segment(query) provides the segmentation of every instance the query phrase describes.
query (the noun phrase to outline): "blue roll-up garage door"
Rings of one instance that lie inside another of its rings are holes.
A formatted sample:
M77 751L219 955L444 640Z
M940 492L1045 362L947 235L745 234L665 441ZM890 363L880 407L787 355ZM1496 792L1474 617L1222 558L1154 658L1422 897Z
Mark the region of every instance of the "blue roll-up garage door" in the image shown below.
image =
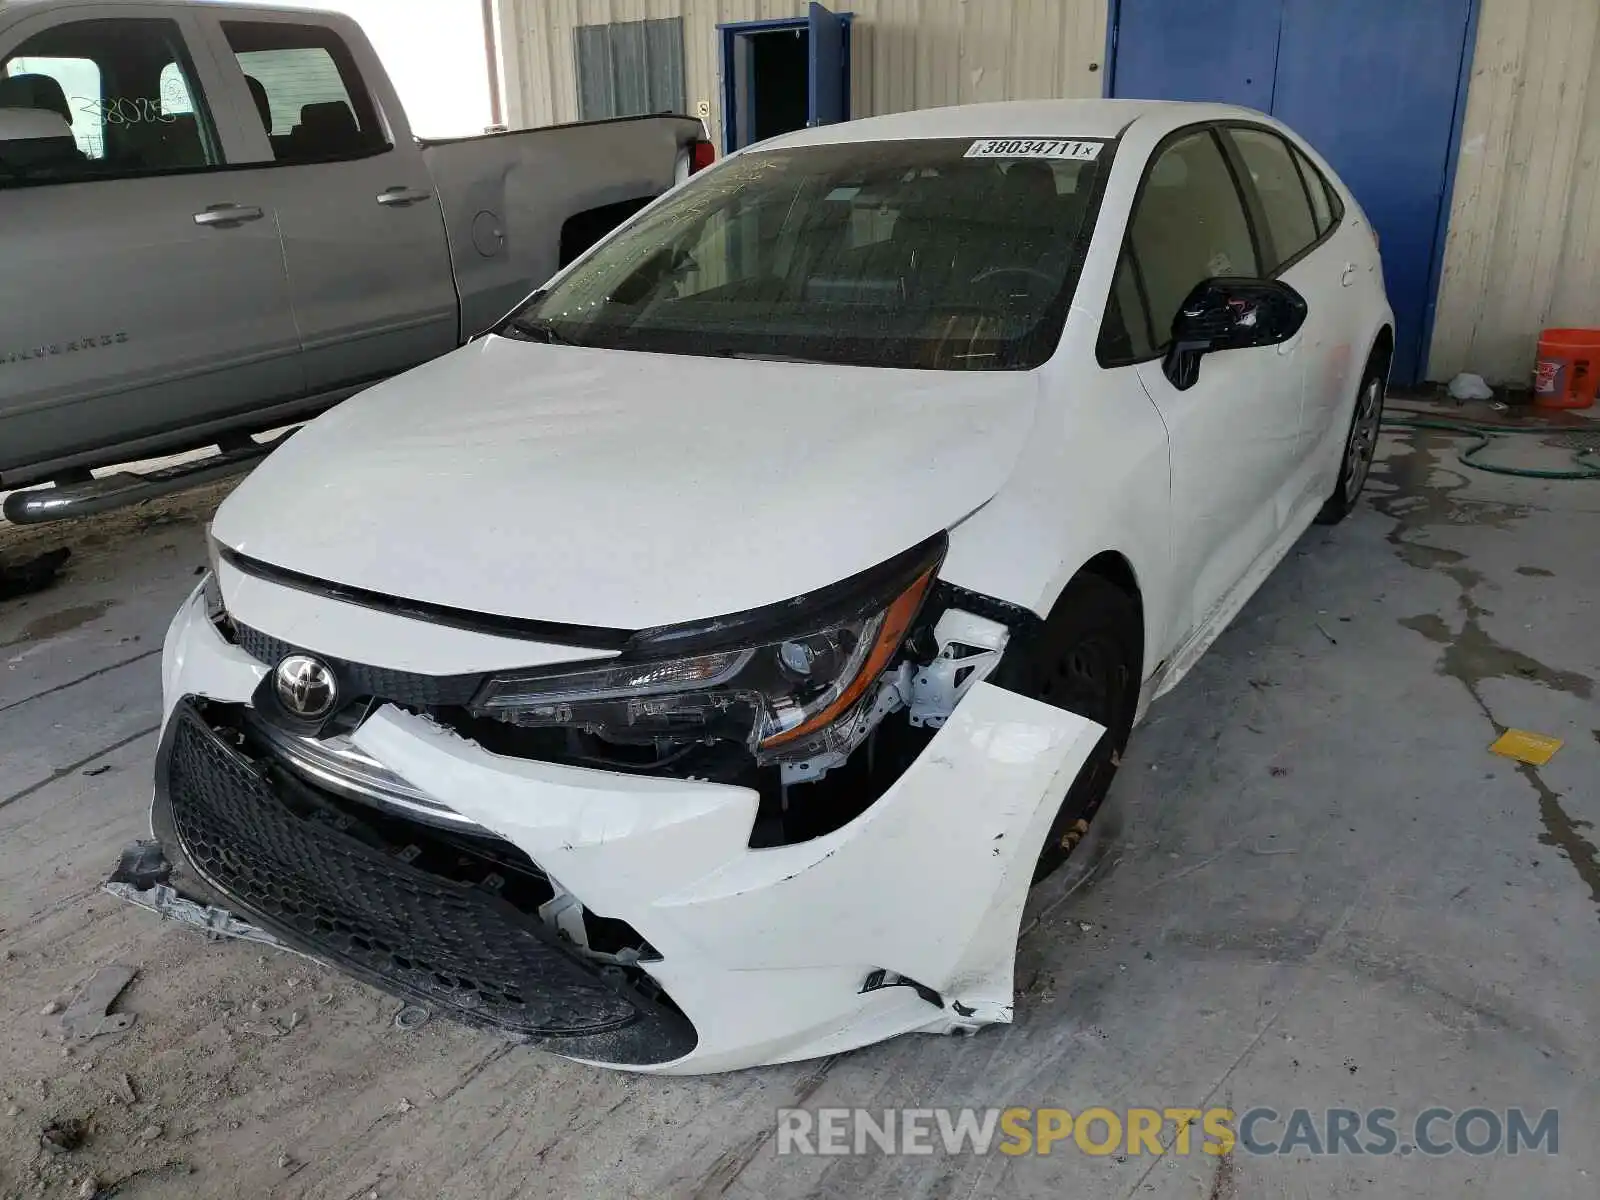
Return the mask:
M1111 88L1113 96L1224 101L1268 111L1304 135L1335 168L1357 197L1381 237L1386 282L1397 321L1394 381L1412 384L1423 374L1435 295L1441 226L1448 215L1450 152L1467 60L1473 0L1187 0L1117 0Z

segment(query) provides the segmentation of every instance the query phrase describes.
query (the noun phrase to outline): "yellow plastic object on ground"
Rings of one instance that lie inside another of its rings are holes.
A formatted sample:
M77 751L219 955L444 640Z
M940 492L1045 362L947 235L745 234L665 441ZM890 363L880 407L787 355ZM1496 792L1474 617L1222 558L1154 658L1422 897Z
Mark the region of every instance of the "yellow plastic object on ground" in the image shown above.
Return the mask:
M1509 729L1489 747L1491 752L1537 766L1545 765L1565 743L1561 738L1515 729Z

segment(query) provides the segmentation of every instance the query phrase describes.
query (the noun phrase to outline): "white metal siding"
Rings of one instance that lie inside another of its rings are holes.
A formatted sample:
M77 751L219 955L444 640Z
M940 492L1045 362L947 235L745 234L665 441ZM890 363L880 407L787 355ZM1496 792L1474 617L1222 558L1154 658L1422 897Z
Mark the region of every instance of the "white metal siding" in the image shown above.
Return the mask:
M1492 381L1528 385L1539 330L1551 326L1600 326L1600 40L1600 5L1593 0L1483 0L1462 135L1428 375L1444 380L1463 370L1480 373Z
M1087 97L1100 96L1107 13L1105 0L840 0L829 7L852 13L852 117L950 104L1011 98ZM691 114L697 101L709 102L713 139L721 143L720 23L803 16L806 0L497 0L505 63L508 122L514 125L541 125L578 119L572 30L578 25L679 16L683 18L687 93Z

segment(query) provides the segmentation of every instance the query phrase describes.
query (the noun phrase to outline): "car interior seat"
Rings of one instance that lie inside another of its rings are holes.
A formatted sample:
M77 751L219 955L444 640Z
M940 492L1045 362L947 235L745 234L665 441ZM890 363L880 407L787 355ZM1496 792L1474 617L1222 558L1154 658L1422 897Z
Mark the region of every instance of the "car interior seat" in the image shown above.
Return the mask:
M348 104L343 101L331 101L303 105L299 121L288 136L284 147L290 156L297 159L326 159L357 154L364 148L362 136L355 117Z
M51 76L31 72L8 77L0 77L0 108L37 109L59 115L70 127L73 115L62 85ZM80 164L88 159L69 132L66 136L36 140L37 144L20 143L6 147L7 165L33 168Z

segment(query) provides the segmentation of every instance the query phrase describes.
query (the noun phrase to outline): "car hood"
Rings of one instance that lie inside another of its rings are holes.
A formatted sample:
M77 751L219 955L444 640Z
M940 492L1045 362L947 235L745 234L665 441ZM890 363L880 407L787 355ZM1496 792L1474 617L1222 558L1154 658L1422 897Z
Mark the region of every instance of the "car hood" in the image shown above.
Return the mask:
M524 343L490 337L366 391L298 431L255 470L218 511L212 532L224 546L278 567L369 591L497 615L626 629L698 619L779 602L865 569L956 523L995 495L1013 468L1032 427L1039 383L1032 373L915 371L625 352Z

